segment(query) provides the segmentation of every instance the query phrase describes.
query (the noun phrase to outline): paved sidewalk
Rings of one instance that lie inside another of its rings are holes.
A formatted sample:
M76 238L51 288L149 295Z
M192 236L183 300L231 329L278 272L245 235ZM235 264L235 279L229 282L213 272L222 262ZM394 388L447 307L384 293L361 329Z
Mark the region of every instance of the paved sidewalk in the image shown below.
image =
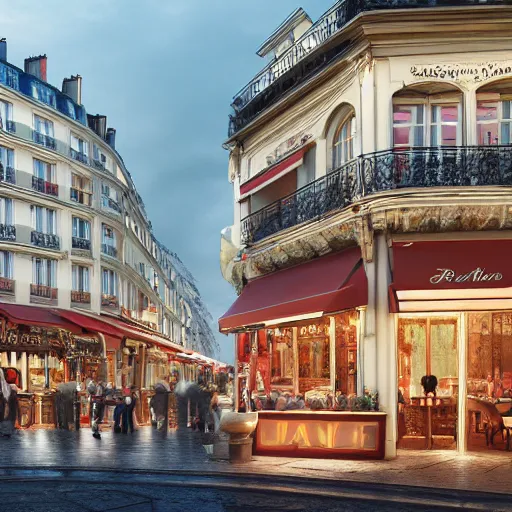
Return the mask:
M242 467L230 464L227 460L227 442L214 447L214 457L209 457L201 443L202 435L186 429L164 435L149 428L142 428L133 435L104 433L101 440L93 439L89 429L83 429L78 432L54 431L19 431L10 439L0 439L0 468L25 467L96 469L174 472L187 471L205 474L241 473L259 475L273 475L331 479L354 482L391 484L512 494L512 455L507 453L459 455L451 451L429 452L400 451L398 459L387 461L353 461L254 457L252 462Z

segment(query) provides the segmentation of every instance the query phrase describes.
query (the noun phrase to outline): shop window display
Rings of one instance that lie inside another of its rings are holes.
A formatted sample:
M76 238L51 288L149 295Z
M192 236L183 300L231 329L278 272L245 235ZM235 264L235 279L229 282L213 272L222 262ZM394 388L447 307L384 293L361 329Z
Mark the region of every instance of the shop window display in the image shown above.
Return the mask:
M413 449L449 448L455 450L457 435L458 371L457 320L450 318L400 318L398 329L398 342L399 356L398 361L399 447Z
M467 401L468 449L506 449L505 441L501 434L505 429L504 418L512 417L512 312L484 312L482 313L469 313L468 318L468 357L467 386Z
M359 321L359 313L355 310L332 316L326 316L316 320L244 333L237 336L237 345L239 368L239 395L241 399L240 407L256 409L284 411L302 409L318 411L324 410L347 411L378 409L378 394L357 389L357 337ZM243 403L244 391L248 391L246 395L251 404ZM357 396L358 390L362 396Z

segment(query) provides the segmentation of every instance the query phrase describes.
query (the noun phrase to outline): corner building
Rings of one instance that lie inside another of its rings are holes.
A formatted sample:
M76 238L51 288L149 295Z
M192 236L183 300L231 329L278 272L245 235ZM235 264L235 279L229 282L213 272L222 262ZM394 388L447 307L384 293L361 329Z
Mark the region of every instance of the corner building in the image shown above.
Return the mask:
M222 232L221 259L223 274L241 295L219 322L220 331L236 333L239 392L296 400L296 410L262 411L256 435L256 451L263 454L345 457L395 457L400 449L420 450L437 449L493 451L510 450L512 386L512 273L510 269L512 212L512 64L507 36L512 33L512 7L503 1L338 1L314 24L301 8L283 22L257 52L269 63L234 99L229 128L229 178L234 190L234 225Z
M107 127L106 116L87 114L81 100L82 79L79 75L64 79L61 91L46 82L47 57L43 56L27 58L23 70L7 62L7 42L3 38L0 47L0 367L13 369L20 389L21 427L56 425L55 392L59 383L75 379L83 383L89 378L102 378L118 388L136 386L142 394L136 417L139 423L147 423L149 416L147 400L157 380L191 377L207 367L212 369L214 361L206 357L214 354L216 347L207 312L191 275L175 253L170 251L155 238L141 198L115 146L115 130ZM82 393L82 420L88 422L87 397Z

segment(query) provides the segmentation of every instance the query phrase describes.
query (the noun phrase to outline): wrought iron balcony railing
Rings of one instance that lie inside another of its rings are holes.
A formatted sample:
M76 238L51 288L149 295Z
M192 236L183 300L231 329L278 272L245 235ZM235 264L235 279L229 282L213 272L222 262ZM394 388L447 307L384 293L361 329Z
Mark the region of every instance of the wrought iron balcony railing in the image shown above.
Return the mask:
M35 284L30 284L30 294L33 296L56 300L58 296L58 289L47 286Z
M5 278L0 278L0 293L4 293L13 294L15 293L15 282L13 279Z
M36 231L32 231L31 236L31 243L36 246L44 248L51 249L60 250L60 240L58 236L53 234L48 234Z
M108 210L111 210L117 213L117 214L121 214L122 212L120 205L114 200L108 196L102 195L102 206Z
M36 176L32 176L32 188L37 191L50 195L58 197L58 185L47 181L43 179Z
M16 226L14 225L4 224L0 224L0 240L5 241L16 241Z
M113 246L106 244L102 244L101 248L101 252L104 254L114 258L117 258L118 252L117 248Z
M72 248L75 249L85 250L90 251L91 249L91 241L87 239L72 236Z
M119 306L119 300L117 296L106 294L102 294L102 298L101 303L102 307L106 307L113 308L117 309Z
M329 64L333 59L342 54L349 45L345 44L337 45L324 52L317 51L322 44L331 39L345 27L355 17L366 11L398 9L482 5L500 5L510 3L510 0L338 0L330 9L284 52L277 58L273 60L240 91L235 96L232 103L233 113L230 117L228 133L230 137L247 125L261 112L274 103L285 94L305 81Z
M70 154L71 158L87 165L89 164L89 159L87 155L72 148L70 148Z
M241 235L243 244L254 243L287 228L315 219L334 211L346 207L362 197L385 191L412 188L488 186L512 186L512 145L510 146L480 146L417 148L406 150L389 150L360 156L336 170L314 181L293 193L244 218L241 223Z
M6 182L8 183L15 184L16 182L16 172L14 168L9 166L4 169L4 168L2 164L0 164L0 181Z
M90 304L91 302L91 296L90 292L78 291L72 290L71 293L71 302L76 303L86 304Z
M55 138L52 137L48 135L35 131L33 131L33 138L34 142L52 150L56 150L56 143Z

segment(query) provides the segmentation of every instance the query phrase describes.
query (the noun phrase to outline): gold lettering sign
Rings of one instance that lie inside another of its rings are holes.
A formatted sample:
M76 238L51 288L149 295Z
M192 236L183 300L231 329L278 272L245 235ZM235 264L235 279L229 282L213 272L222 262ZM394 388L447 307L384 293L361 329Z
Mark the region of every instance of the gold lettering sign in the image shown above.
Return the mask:
M478 268L470 272L463 274L457 274L454 270L438 268L437 271L438 273L430 278L430 283L435 284L439 284L444 282L455 283L473 283L482 282L501 281L504 276L500 273L486 273L485 269Z

